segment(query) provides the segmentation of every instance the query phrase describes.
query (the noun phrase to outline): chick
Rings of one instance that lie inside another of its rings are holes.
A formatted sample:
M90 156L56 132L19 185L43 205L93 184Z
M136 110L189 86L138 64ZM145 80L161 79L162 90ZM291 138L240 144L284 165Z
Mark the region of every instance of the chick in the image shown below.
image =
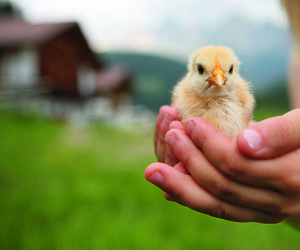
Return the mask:
M235 139L240 130L248 126L249 121L251 120L255 102L253 96L250 92L247 82L239 75L239 61L231 49L215 46L207 46L194 52L190 59L187 75L175 86L172 98L172 106L177 108L183 121L191 117L201 117L210 123L230 138Z

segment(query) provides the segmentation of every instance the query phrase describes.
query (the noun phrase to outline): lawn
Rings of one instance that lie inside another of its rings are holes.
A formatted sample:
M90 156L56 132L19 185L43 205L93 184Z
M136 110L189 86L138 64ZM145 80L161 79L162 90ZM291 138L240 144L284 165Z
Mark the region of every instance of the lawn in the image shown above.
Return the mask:
M137 130L123 130L100 125L82 128L42 120L16 114L0 113L0 249L49 249L53 250L82 249L139 249L170 249L174 250L205 249L281 249L300 249L300 234L286 224L266 225L254 223L233 223L203 215L181 206L164 200L162 192L144 180L144 170L147 165L155 160L152 147L152 131L144 132ZM257 117L262 118L263 111Z

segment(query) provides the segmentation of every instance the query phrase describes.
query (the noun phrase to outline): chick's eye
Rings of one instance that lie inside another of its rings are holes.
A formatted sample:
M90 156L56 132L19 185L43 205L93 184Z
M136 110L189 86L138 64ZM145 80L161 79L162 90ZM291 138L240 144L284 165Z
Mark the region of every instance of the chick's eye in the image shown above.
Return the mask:
M204 68L201 64L199 65L198 66L198 71L200 75L201 73L201 76L204 72Z
M229 70L229 73L232 74L233 72L233 66L232 64Z

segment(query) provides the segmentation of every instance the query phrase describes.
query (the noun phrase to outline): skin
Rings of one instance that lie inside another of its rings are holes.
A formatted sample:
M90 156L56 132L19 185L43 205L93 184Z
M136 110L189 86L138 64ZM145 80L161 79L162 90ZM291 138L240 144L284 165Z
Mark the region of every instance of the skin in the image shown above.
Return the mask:
M299 75L300 69L300 56L298 51L295 51L295 55L292 59L289 66L290 69L289 74L289 86L290 92L289 90L291 102L293 108L300 108L300 99L298 95L299 92L300 94L300 84L298 84L300 81L300 73Z
M296 226L299 226L300 198L300 114L300 109L296 109L281 116L273 117L257 123L253 123L247 128L239 133L236 142L230 139L218 131L211 125L202 119L194 117L189 119L183 124L180 120L176 109L165 105L160 111L157 120L154 139L155 151L159 161L148 166L145 172L146 179L164 191L166 200L174 201L195 210L215 217L233 221L246 222L277 223L287 219Z

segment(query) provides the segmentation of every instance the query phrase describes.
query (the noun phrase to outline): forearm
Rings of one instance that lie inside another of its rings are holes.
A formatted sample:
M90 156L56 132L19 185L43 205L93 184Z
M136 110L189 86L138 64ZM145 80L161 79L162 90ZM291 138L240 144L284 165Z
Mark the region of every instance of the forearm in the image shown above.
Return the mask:
M289 76L289 89L291 104L292 108L300 108L300 63L299 56L294 56L294 57L291 61ZM286 220L287 222L296 228L300 230L300 214L293 216ZM298 55L297 51L296 53L295 51L295 55Z
M289 91L290 95L291 103L292 108L300 108L300 61L297 55L291 61L289 76Z

